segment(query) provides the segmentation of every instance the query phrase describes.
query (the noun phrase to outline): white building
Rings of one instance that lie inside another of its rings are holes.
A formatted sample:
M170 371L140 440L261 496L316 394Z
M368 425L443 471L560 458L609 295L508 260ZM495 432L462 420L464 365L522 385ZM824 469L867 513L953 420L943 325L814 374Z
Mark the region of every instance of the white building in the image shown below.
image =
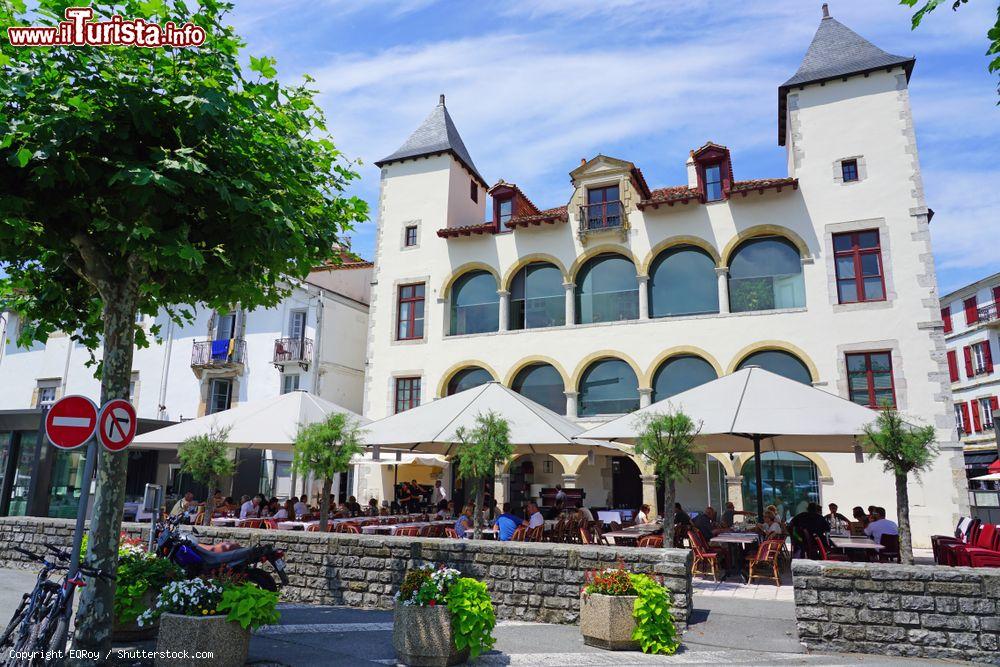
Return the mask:
M1000 410L1000 368L995 368L993 360L1000 358L1000 342L997 335L1000 330L1000 272L961 288L942 297L940 302L947 352L947 361L954 403L955 419L961 442L964 446L966 468L970 477L982 476L998 457L997 438L994 417ZM973 480L970 484L970 504L974 506L973 512L985 521L1000 522L1000 484Z
M131 391L142 429L157 426L144 420L182 421L294 390L308 391L359 413L362 406L365 349L372 264L347 258L341 265L316 269L276 307L247 311L236 306L226 312L194 307L195 321L180 327L163 314L141 320L148 333L154 324L161 325L160 341L149 335L150 347L135 350ZM5 313L0 333L3 344L0 354L0 515L22 513L75 517L83 451L55 452L49 445L37 446L41 409L65 395L80 394L99 401L101 387L92 367L86 367L90 352L60 331L26 349L15 344L21 322L15 313ZM290 496L292 478L289 453L239 449L232 489L237 494L259 491ZM139 496L147 482L157 482L174 491L192 484L178 478L177 452L134 449L130 454L127 496Z
M364 414L374 419L488 380L498 381L583 424L601 421L747 365L756 364L868 405L891 401L906 414L936 426L941 453L933 468L910 486L916 544L927 544L929 534L950 530L968 504L960 450L955 431L925 203L907 87L915 59L887 54L830 17L824 17L797 74L779 87L778 142L787 152L788 175L750 180L737 179L739 161L725 146L708 142L687 156L687 184L650 188L637 164L601 154L576 166L563 204L542 210L515 184L499 181L491 187L477 169L443 101L397 152L380 161L381 189ZM876 504L895 512L893 481L876 461L857 462L852 454L768 453L764 462L765 496L791 514L809 501L836 502L843 508ZM634 506L653 501L655 477L627 457L533 457L516 459L496 480L497 496L514 504L554 483L585 489L587 506ZM747 455L712 457L681 491L681 502L696 507L752 498L753 466ZM372 474L358 472L358 493L365 498L389 493Z

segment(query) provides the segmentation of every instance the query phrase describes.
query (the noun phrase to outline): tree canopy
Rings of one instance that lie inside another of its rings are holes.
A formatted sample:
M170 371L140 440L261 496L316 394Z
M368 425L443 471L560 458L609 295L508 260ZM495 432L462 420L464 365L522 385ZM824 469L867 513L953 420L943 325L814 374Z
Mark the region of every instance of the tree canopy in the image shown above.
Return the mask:
M345 413L332 413L324 421L302 426L297 434L294 445L293 467L297 473L305 475L311 473L324 481L323 494L320 500L320 530L325 530L329 507L328 500L335 474L348 472L352 458L363 451L361 440L363 432L357 419Z
M675 512L676 482L688 479L699 466L701 459L694 451L693 446L694 440L700 430L700 424L696 424L688 415L679 410L674 412L640 414L635 418L640 422L639 435L634 446L635 454L648 462L664 483L664 547L672 546L670 526L673 526Z
M232 476L235 466L228 442L228 429L213 429L207 433L192 437L181 443L178 449L178 456L181 466L181 471L190 475L194 480L206 485L208 490L204 515L204 525L209 525L215 506L214 491L219 487L221 479Z
M477 415L473 428L460 427L456 429L455 436L459 443L455 457L459 476L476 484L474 525L476 538L480 536L482 524L483 481L495 473L497 467L511 458L514 449L510 441L510 430L509 423L493 410L487 413Z

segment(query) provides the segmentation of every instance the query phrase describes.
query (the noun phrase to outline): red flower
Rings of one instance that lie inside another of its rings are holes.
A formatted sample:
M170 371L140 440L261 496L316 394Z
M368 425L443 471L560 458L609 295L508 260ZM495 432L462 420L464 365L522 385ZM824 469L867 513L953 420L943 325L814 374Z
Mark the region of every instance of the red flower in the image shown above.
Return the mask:
M434 606L436 605L436 601L433 599L432 598L429 602L429 606L433 607Z

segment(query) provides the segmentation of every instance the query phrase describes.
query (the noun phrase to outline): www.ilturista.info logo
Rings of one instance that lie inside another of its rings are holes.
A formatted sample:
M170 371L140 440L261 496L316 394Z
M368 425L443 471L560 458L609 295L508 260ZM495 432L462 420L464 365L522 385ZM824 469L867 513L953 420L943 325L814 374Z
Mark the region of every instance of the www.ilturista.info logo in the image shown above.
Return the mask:
M161 26L140 18L128 19L116 15L106 21L92 21L93 9L89 7L70 7L65 9L66 20L53 27L27 26L12 26L7 29L9 42L16 47L51 46L95 46L118 45L152 48L167 48L201 46L207 37L204 29L187 21L182 27L170 21Z

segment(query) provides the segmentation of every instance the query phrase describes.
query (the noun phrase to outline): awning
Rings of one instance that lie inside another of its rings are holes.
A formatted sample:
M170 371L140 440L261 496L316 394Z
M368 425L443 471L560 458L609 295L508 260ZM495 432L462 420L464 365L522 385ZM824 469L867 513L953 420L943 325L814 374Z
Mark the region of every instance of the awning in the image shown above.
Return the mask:
M998 457L997 450L992 449L990 450L968 451L964 452L965 462L966 469L971 469L988 468L992 464L998 461Z

